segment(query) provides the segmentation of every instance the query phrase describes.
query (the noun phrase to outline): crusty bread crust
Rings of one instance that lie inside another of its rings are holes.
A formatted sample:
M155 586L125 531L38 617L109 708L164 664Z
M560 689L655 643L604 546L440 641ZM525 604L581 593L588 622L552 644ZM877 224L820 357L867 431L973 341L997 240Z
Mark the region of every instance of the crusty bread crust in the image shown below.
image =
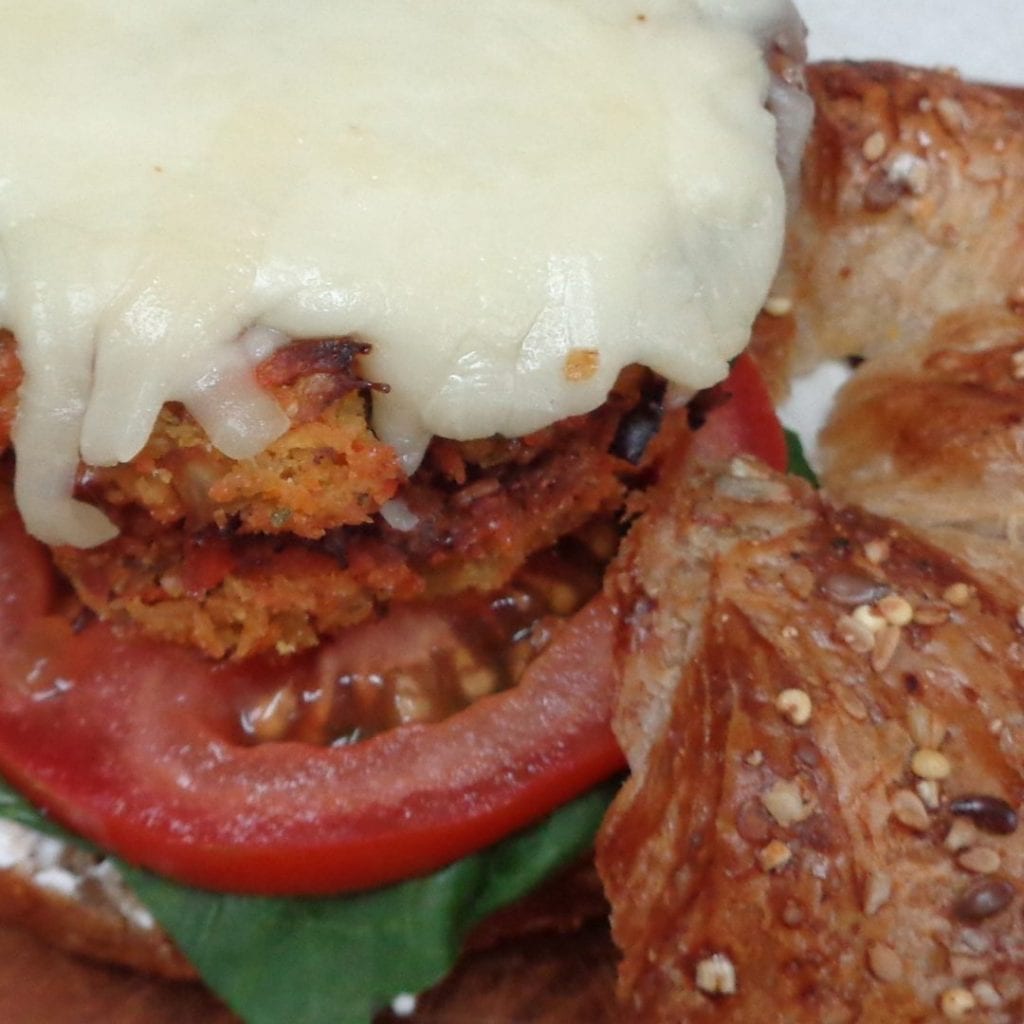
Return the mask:
M775 393L784 392L788 378L830 357L867 356L920 341L941 315L973 306L994 306L1024 314L1024 251L1019 226L1024 220L1024 91L967 83L954 73L909 68L889 63L825 63L808 66L807 81L817 111L802 171L799 207L794 214L775 294L792 302L787 324L755 336L754 351L766 368Z
M982 1007L990 1024L1016 1022L1024 1011L1024 831L1016 818L1024 800L1024 660L1017 606L992 592L960 562L891 521L833 506L799 482L738 459L728 470L663 486L629 538L612 581L623 617L623 688L614 726L631 762L632 775L607 816L598 845L598 862L613 909L613 931L624 956L620 977L625 1019L651 1024L803 1024L940 1020L944 1008Z
M926 532L937 545L967 560L1018 603L1024 572L1024 396L1024 318L1002 308L973 308L943 317L922 343L894 348L862 365L838 394L828 423L819 440L822 478L831 493L841 500L909 523Z

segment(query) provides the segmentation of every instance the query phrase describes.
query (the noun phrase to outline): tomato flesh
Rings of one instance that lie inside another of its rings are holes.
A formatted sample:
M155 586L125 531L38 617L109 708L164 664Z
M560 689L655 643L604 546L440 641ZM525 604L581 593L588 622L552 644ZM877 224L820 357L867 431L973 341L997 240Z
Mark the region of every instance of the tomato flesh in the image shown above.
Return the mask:
M315 670L307 659L285 667L265 661L218 667L184 649L120 635L98 622L49 646L35 641L56 620L40 616L29 622L13 603L0 612L0 632L7 651L37 650L32 664L7 654L1 662L6 684L0 691L0 763L10 780L71 827L130 860L189 883L223 891L321 893L373 886L436 868L521 826L618 769L622 759L606 726L613 691L610 608L602 598L592 602L536 661L515 689L480 702L439 724L402 726L363 743L337 748L286 742L250 746L236 739L234 707L272 671L284 675ZM10 564L32 545L13 516L0 525L0 561Z
M372 887L435 869L528 824L621 768L623 761L608 724L614 698L614 609L601 594L563 624L514 689L484 698L443 722L398 727L361 743L327 748L290 741L252 745L239 735L237 708L267 687L267 679L296 688L344 653L344 638L307 657L217 665L183 648L122 634L95 620L78 631L51 610L56 589L47 555L10 510L0 523L0 771L59 820L130 861L193 885L234 892L320 894ZM778 465L784 453L779 427L754 366L743 358L722 388L733 398L715 407L692 444L695 456L718 457L745 448ZM381 637L382 655L404 641L399 627Z
M782 471L786 469L788 458L787 445L767 388L752 358L744 353L734 360L729 377L710 391L710 411L705 424L695 434L686 457L707 462L726 459L740 451L755 456L773 468Z

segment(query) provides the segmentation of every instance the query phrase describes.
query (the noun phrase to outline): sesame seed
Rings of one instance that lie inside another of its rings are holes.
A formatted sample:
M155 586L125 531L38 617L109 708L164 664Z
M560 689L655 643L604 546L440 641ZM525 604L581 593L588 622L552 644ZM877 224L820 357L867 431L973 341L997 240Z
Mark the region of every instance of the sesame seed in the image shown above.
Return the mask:
M869 605L864 604L856 607L852 613L852 617L859 623L868 628L872 634L878 634L887 624L887 620Z
M918 795L912 791L903 789L894 794L891 803L891 813L900 823L914 831L926 831L930 825L930 819L926 808Z
M966 128L968 122L967 115L962 105L957 101L949 97L943 96L936 102L936 112L943 126L953 134Z
M950 1019L959 1019L964 1017L976 1008L976 999L969 990L955 986L943 992L940 998L940 1005L943 1015Z
M766 872L771 872L780 869L790 862L793 856L791 848L786 844L777 840L773 840L758 852L757 856L761 867Z
M1001 856L998 851L990 847L976 846L961 853L957 860L958 865L965 870L978 874L992 874L999 870L1001 863Z
M1011 375L1014 380L1024 380L1024 349L1014 352L1011 358Z
M838 691L837 699L842 708L849 716L857 721L865 721L868 716L868 710L864 703L859 697L845 689Z
M941 803L941 792L937 781L923 779L918 781L915 786L915 790L922 801L929 810L934 810L938 809Z
M737 456L731 460L729 466L729 475L739 479L749 479L762 480L769 479L770 473L765 467L746 458Z
M802 599L809 597L813 590L815 582L814 574L807 566L800 564L795 564L787 567L783 574L783 582L786 588L792 595Z
M963 582L958 582L951 585L945 589L942 596L946 602L955 607L965 607L969 602L974 592L973 587Z
M978 836L978 831L972 821L958 818L954 820L944 841L944 846L951 852L959 852L973 845Z
M884 982L891 983L899 981L903 976L903 964L901 959L891 947L882 943L873 943L868 950L868 962L870 970L875 977Z
M937 750L926 748L916 750L911 761L911 770L918 777L926 780L941 781L947 779L951 772L951 766L949 760Z
M851 649L857 653L868 654L874 649L875 641L874 635L869 628L849 615L844 615L836 622L836 628L839 638Z
M886 137L882 131L876 130L865 138L862 147L862 154L865 159L870 162L874 162L880 159L885 153L888 145Z
M804 690L793 688L789 688L782 691L776 699L775 705L778 712L792 724L798 726L805 725L811 719L813 707L811 699Z
M950 946L951 952L961 954L967 957L978 957L988 955L992 950L993 941L989 934L976 928L967 927L959 929Z
M972 987L972 993L975 997L979 1005L987 1009L995 1009L1002 1005L1002 998L996 988L988 980L978 980Z
M793 303L790 298L783 296L770 296L764 304L764 310L768 315L776 317L782 317L788 315L793 310Z
M794 928L800 927L804 921L804 912L800 904L791 899L786 901L781 914L782 923L787 927Z
M718 995L734 995L737 990L737 977L735 967L731 960L726 955L717 953L702 960L696 965L695 978L697 988L706 993Z
M930 710L919 702L913 701L908 708L908 724L911 737L916 745L920 748L929 748L937 750L945 740L947 730L945 724Z
M773 819L784 828L804 821L814 812L815 806L813 799L806 799L797 782L789 780L778 780L770 789L760 795L761 802Z
M921 604L914 608L913 620L916 624L929 626L940 625L948 621L950 616L949 609L940 604L928 602Z
M760 767L764 762L764 753L759 749L755 749L748 754L744 759L745 763L751 767Z
M888 625L877 635L870 661L872 669L878 673L883 672L891 663L901 640L902 632L898 626Z
M880 565L888 559L890 552L890 546L889 541L881 538L876 538L865 543L864 548L865 556L870 563L874 565Z
M901 627L908 625L913 621L914 613L913 606L904 598L898 595L887 595L878 601L877 609L880 614L889 625Z
M888 177L891 182L906 185L913 194L919 196L924 194L927 190L930 177L930 172L927 162L922 158L910 153L899 153L892 161L887 170Z
M865 892L864 903L864 913L868 916L872 916L880 910L889 900L892 894L892 881L890 876L882 872L873 872L868 879Z

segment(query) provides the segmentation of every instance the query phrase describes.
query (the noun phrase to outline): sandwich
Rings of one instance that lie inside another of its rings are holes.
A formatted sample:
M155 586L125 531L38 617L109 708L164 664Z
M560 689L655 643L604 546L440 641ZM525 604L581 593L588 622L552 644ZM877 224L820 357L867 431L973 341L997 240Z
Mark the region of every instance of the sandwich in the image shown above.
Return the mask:
M613 609L602 593L602 578L637 496L692 444L780 449L756 418L765 392L743 360L717 393L769 293L783 244L787 192L810 114L802 86L802 25L788 2L531 3L434 6L391 0L295 13L270 0L205 7L182 1L140 9L93 3L5 5L2 61L4 157L0 157L0 441L5 449L0 550L0 771L12 786L7 816L84 839L85 847L31 846L36 880L65 895L102 892L145 932L164 926L149 960L106 944L130 963L181 972L195 968L245 1020L362 1021L397 994L426 987L447 970L470 928L579 856L591 841L623 758L611 731Z

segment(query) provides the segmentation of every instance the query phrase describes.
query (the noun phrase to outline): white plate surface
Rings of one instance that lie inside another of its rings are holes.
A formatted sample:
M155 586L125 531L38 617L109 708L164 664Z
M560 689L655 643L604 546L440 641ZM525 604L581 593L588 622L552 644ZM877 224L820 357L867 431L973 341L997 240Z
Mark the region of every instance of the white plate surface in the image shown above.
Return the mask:
M958 67L966 77L1024 85L1024 3L1019 0L796 0L809 29L809 44L812 58L894 59L910 63Z

